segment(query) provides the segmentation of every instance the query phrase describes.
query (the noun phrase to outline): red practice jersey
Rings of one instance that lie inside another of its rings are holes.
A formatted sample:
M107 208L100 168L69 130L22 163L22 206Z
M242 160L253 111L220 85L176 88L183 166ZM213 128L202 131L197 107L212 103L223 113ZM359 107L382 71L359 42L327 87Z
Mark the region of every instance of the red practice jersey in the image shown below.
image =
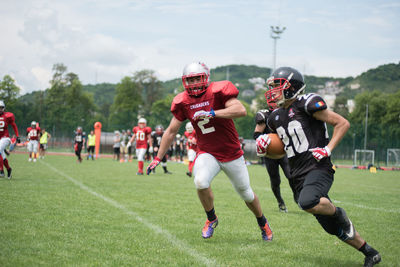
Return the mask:
M140 128L139 126L135 126L132 131L136 136L135 138L136 142L136 148L147 148L148 144L148 137L151 133L151 131L152 131L150 127Z
M190 133L187 131L184 132L184 134L187 139L187 148L192 150L197 151L197 140L196 133L193 129L192 133Z
M41 131L39 127L34 128L30 127L28 127L27 130L27 134L29 135L29 139L32 140L37 140L39 139L39 135L40 131Z
M10 125L12 126L16 136L18 136L18 131L17 127L15 123L15 118L13 113L9 112L5 112L0 115L0 138L5 137L9 137L10 135L9 136L8 126Z
M179 121L190 120L196 132L197 138L197 144L199 153L205 152L211 154L218 160L222 162L226 162L234 160L243 155L237 132L232 119L214 118L207 118L195 121L193 119L195 112L202 110L206 111L224 109L227 101L238 96L239 91L230 81L220 81L211 83L204 94L199 97L190 97L185 91L175 96L171 108L171 112Z

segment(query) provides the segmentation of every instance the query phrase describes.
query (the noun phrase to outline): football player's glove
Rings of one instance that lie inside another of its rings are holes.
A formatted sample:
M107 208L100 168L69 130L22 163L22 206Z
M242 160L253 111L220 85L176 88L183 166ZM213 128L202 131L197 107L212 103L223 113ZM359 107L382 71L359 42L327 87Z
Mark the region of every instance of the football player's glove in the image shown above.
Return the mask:
M154 149L153 151L153 146L150 146L149 149L149 153L153 153Z
M202 110L196 112L193 117L193 120L198 120L206 118L214 118L215 116L215 112L211 107L211 110L210 111L206 111Z
M265 153L266 155L268 145L271 143L271 138L266 134L262 134L264 135L260 135L256 140L256 150L257 156L265 156Z
M156 168L159 163L160 165L160 161L162 161L156 156L147 168L146 172L148 176L152 171L152 170Z
M74 148L75 153L77 150L78 152L78 143L75 143Z
M17 137L16 140L17 143L21 143L20 137Z
M128 142L127 144L127 148L131 147L132 143L131 145L131 142Z
M329 157L331 155L331 151L330 151L329 147L325 146L324 148L318 148L320 147L309 149L310 153L311 151L313 156L317 161L319 161L324 158Z

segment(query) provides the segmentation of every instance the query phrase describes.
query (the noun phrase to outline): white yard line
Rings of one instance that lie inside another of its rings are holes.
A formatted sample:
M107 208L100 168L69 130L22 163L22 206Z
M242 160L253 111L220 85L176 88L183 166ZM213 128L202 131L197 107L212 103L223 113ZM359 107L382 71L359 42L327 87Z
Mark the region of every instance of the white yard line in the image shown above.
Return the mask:
M183 241L178 239L178 238L159 226L154 224L150 222L133 211L131 211L116 201L101 194L96 192L89 187L78 181L72 177L68 175L57 169L51 165L43 161L38 161L50 169L73 183L83 190L101 199L112 206L123 211L126 214L132 216L136 220L163 237L177 248L183 252L189 255L199 262L207 266L218 266L217 262L213 259L201 254L194 249L189 247L189 245Z

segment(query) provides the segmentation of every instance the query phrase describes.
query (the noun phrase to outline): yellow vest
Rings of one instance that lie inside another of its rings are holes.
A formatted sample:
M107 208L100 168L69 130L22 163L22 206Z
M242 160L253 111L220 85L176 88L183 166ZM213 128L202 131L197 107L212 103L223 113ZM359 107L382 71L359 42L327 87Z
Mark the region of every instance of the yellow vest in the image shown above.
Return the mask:
M47 144L48 140L48 134L46 131L40 138L40 144Z
M90 135L89 133L88 138L88 146L95 146L95 140L96 136L94 135Z

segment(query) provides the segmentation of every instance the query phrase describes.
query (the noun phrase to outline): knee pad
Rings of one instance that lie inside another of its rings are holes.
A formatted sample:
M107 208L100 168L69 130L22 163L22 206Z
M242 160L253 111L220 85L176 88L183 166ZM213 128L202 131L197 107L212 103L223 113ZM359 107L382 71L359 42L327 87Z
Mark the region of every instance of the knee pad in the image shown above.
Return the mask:
M240 196L245 202L249 203L253 201L254 199L254 193L251 188L250 186L246 187L240 188L235 188L235 189Z
M328 233L332 235L335 235L339 237L339 228L336 221L333 217L334 216L320 215L314 215L324 230Z
M302 194L302 191L298 197L298 204L301 209L304 210L310 209L316 206L320 202L320 198L314 195L310 195Z
M195 175L194 182L197 190L198 189L205 189L209 187L210 187L210 183L206 176L200 175Z

